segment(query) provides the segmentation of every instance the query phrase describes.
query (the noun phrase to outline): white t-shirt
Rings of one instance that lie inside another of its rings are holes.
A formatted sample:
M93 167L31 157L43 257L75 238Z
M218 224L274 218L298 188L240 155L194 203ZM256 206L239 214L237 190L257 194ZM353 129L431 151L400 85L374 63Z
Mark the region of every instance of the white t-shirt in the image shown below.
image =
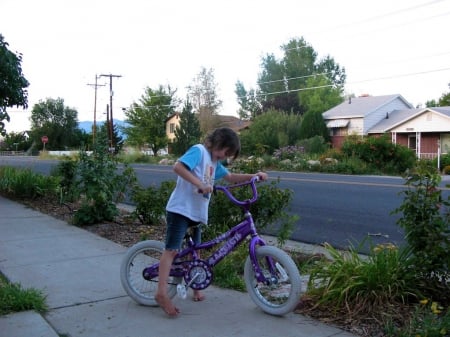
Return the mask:
M208 209L210 198L210 194L206 196L198 192L198 188L178 175L176 186L170 197L165 210L175 213L181 214L194 221L207 224L208 220ZM204 183L213 186L215 180L220 179L229 173L228 171L220 162L212 161L210 152L202 144L198 144L191 147L178 161L182 163L197 177Z

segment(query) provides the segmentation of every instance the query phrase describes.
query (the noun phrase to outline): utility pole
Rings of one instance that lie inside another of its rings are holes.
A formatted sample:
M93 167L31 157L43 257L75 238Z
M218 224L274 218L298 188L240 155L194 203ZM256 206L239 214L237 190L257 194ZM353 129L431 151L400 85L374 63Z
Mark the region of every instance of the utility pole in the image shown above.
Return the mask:
M102 85L97 84L97 81L99 77L96 73L95 78L95 84L91 84L89 83L86 85L93 86L95 90L94 107L94 116L93 131L92 129L93 135L93 146L95 142L96 130L96 115L97 97L97 88L100 86L106 86L106 84L102 84Z
M109 111L110 115L109 119L110 121L110 125L109 125L111 132L110 132L112 135L114 126L113 123L113 103L112 105L113 99L112 80L113 76L114 77L118 78L123 76L119 75L105 74L102 74L98 77L109 77L110 87L110 100ZM113 148L114 147L113 138L111 135L110 143L111 148Z

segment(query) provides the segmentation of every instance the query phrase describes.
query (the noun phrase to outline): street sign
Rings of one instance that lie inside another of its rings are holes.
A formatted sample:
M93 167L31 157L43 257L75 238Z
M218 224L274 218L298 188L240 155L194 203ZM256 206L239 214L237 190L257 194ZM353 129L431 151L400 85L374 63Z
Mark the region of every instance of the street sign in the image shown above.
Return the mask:
M42 136L41 139L42 143L44 143L44 144L48 142L48 137L46 136Z

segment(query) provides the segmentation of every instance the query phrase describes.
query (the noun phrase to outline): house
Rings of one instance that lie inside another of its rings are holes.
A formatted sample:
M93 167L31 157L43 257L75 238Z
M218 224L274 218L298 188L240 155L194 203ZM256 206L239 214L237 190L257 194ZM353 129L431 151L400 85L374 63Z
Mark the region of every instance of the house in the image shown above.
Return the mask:
M404 145L415 151L418 158L429 159L435 158L439 153L450 153L450 107L422 108L415 108L400 95L372 96L365 95L360 97L352 98L325 112L323 116L331 135L333 147L339 148L347 135L355 134L365 136L379 136L383 134L389 134L393 143Z
M340 148L346 136L351 134L362 135L367 135L369 130L380 121L385 118L386 114L394 110L406 110L414 107L400 95L374 96L363 95L365 96L350 98L337 106L323 113L323 117L330 132L333 147Z

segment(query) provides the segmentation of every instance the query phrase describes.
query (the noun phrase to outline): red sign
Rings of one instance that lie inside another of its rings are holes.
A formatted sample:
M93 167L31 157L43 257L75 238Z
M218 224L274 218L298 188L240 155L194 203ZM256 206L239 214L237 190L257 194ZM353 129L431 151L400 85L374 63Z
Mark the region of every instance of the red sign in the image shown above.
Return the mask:
M42 143L44 143L44 144L48 142L48 137L46 136L42 136L41 139Z

